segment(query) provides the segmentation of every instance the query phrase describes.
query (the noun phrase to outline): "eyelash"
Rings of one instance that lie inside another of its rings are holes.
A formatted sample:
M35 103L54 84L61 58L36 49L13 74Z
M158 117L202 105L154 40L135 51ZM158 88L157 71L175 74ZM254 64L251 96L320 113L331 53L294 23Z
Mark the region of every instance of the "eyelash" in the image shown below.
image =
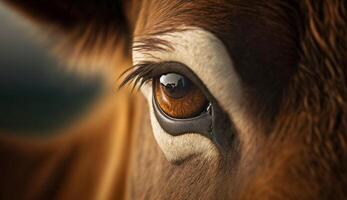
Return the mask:
M132 90L133 91L136 87L138 91L145 83L146 83L154 78L159 75L156 71L160 63L152 63L148 62L150 63L143 63L135 65L124 72L120 75L120 79L124 78L121 83L119 87L120 89L133 83Z

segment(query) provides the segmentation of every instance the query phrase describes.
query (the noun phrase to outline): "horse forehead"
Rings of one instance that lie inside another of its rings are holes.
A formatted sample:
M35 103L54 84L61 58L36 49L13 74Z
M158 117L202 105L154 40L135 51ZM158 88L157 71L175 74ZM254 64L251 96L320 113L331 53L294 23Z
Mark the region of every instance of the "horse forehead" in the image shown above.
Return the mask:
M281 18L283 22L287 20L284 13L288 13L288 9L292 9L291 12L293 12L294 2L286 0L282 1L276 0L217 0L215 1L207 0L144 0L136 5L134 10L136 10L135 15L137 15L135 35L156 33L168 29L183 25L186 26L193 26L205 29L215 34L220 37L224 37L230 35L229 32L232 26L236 20L234 18L241 15L256 22L263 21L268 21L269 24L279 18Z
M230 14L232 9L231 4L223 1L213 1L203 0L199 1L167 0L160 1L154 0L148 0L150 1L145 1L139 6L138 10L140 10L135 26L136 26L135 35L144 35L160 33L165 30L172 29L179 26L189 26L202 28L212 32L217 32L217 30L223 28L223 22L228 21L226 15Z

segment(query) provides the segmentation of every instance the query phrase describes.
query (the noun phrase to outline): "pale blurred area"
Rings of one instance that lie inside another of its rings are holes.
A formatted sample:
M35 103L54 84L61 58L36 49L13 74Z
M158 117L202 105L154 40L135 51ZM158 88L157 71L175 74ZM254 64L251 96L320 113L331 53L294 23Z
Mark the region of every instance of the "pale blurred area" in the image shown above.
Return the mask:
M0 3L0 130L3 132L9 132L27 136L31 134L50 134L53 130L66 127L86 111L88 107L96 98L102 89L102 84L98 77L81 77L76 74L62 70L63 66L59 66L59 62L51 56L46 46L37 40L38 34L35 35L35 30L29 23L24 21L6 7Z
M57 59L57 55L51 52L42 38L46 30L38 30L15 12L11 11L3 6L0 1L0 164L0 199L120 199L124 196L131 139L131 132L136 130L132 127L133 120L140 119L141 107L145 102L132 100L126 91L117 92L112 88L116 81L117 77L124 69L111 66L128 66L131 61L118 59L121 54L107 61L107 82L104 74L94 75L98 73L82 74L72 70L75 66L63 64L66 58ZM100 69L86 58L85 64L95 69ZM55 35L47 34L49 42L55 39ZM118 54L112 50L112 55ZM79 68L81 72L86 68Z

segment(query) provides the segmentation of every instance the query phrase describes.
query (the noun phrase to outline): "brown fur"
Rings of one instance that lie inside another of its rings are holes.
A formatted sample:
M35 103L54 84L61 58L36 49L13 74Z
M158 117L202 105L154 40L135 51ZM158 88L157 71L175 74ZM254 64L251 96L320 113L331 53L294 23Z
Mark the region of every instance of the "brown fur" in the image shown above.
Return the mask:
M168 163L154 140L148 117L148 111L142 98L136 98L140 106L130 112L139 118L127 120L127 134L132 136L132 143L129 147L129 151L114 151L109 153L127 152L130 159L119 160L127 170L126 181L122 175L114 175L111 179L117 183L108 187L107 197L120 198L125 194L130 199L340 199L347 198L344 188L347 187L347 119L346 115L347 109L347 68L347 4L342 0L305 0L301 1L271 0L203 0L199 1L171 0L149 0L114 3L103 1L114 6L106 7L93 1L78 4L65 1L59 3L53 0L52 6L46 7L45 1L35 4L7 0L46 24L55 23L70 37L72 28L82 32L86 26L92 31L84 39L91 44L96 44L94 38L109 38L108 34L102 34L105 29L124 39L126 46L131 46L128 37L136 40L135 50L144 52L148 50L165 51L172 47L168 41L157 40L152 36L179 31L181 26L195 26L209 31L218 37L226 46L245 90L245 106L250 117L249 126L256 127L257 132L237 134L235 139L239 145L230 150L228 155L209 160L196 157L179 164ZM74 183L65 188L68 193L78 195L72 191L91 170L86 166ZM12 159L16 162L26 162L31 156L4 156L0 156L6 162ZM78 155L57 163L57 166L69 163L82 157ZM68 4L72 8L66 17L60 18L59 13L65 13L64 7ZM65 183L69 183L69 168L64 168L61 176L66 178ZM126 52L123 56L130 56L130 50L115 43L115 49L124 48ZM127 100L117 102L125 107L134 105ZM47 178L42 182L57 184L61 182ZM28 184L20 188L36 193ZM81 195L92 193L89 189L80 189ZM59 192L55 191L49 194L60 198ZM12 189L3 185L4 194ZM60 170L53 170L48 173L54 176ZM251 141L245 140L246 134L250 134ZM27 169L34 170L39 166L33 165ZM13 176L10 169L6 168L9 176ZM98 49L102 49L105 43L100 43ZM70 46L79 41L75 38ZM99 180L94 182L105 187ZM9 143L10 148L17 148ZM82 47L89 49L90 45ZM26 176L25 181L31 180Z
M258 174L254 180L258 180L247 186L251 192L245 192L244 196L251 200L255 196L279 199L284 196L293 199L346 199L345 187L347 182L346 169L347 158L346 115L346 58L347 50L346 35L347 31L346 22L347 16L345 3L341 1L313 1L307 0L302 5L305 14L303 23L307 25L302 30L301 40L302 50L299 71L293 78L288 93L289 98L284 101L279 119L268 143L270 147L264 155L267 159L263 166L259 166ZM280 150L277 155L272 152L276 150ZM263 177L271 173L271 177Z

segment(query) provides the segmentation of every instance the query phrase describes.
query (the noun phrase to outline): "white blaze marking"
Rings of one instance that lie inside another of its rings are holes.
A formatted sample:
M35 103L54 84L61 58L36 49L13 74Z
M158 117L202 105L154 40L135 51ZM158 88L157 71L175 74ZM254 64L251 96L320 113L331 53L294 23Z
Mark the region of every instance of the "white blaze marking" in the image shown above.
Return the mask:
M175 50L171 52L156 51L150 52L133 51L133 58L134 64L140 63L145 61L162 62L173 61L182 63L189 67L201 80L212 94L218 101L220 105L231 117L238 128L243 127L247 127L244 123L244 112L240 107L242 101L240 81L235 71L231 60L225 47L221 41L212 34L199 28L190 28L189 30L162 35L156 37L168 41L173 46ZM168 160L173 161L177 161L196 154L201 154L208 157L214 157L218 155L218 151L210 140L197 134L187 134L175 137L170 135L162 129L153 113L152 102L152 89L151 83L144 85L142 91L146 97L150 107L151 118L153 131L157 142Z

